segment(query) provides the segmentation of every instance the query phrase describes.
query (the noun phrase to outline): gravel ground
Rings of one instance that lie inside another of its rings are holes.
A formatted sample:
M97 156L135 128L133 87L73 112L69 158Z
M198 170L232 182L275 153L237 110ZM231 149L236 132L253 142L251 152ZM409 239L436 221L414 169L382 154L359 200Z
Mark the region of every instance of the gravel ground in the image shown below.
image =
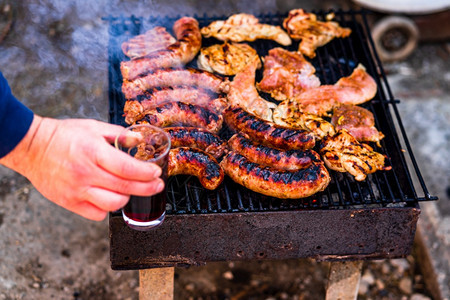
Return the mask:
M0 166L0 245L0 299L137 299L138 287L138 271L111 271L109 263L108 221L96 223L85 220L62 209L43 198L26 179ZM106 27L100 17L104 15L104 6L112 7L112 12L130 14L130 8L120 9L124 2L135 4L134 13L146 11L142 1L86 1L27 0L18 2L10 1L15 12L15 21L11 30L0 45L0 63L2 72L9 81L16 96L40 115L60 118L75 117L107 120ZM435 205L444 216L450 214L449 200L450 96L450 64L448 47L444 44L422 45L407 61L385 65L395 97L402 100L399 109L417 159L431 193L442 199ZM301 260L210 263L205 266L176 269L175 293L176 299L319 299L324 297L329 264L305 259ZM414 251L408 258L365 262L360 286L359 299L429 299L431 294L424 284L424 280ZM446 239L450 239L448 218L444 218L439 225ZM268 9L277 8L278 1L260 1ZM194 1L187 1L186 12L197 8ZM213 8L215 1L206 1L203 8ZM233 10L243 10L242 5L234 4ZM287 0L284 5L294 5Z

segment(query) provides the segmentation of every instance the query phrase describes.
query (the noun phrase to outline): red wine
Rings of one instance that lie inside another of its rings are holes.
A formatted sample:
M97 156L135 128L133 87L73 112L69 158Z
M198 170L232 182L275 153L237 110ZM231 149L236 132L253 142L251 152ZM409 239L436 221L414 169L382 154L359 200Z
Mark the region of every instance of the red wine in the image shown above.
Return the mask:
M167 187L165 186L163 191L155 195L151 196L136 196L132 195L129 201L123 209L123 213L130 221L124 220L132 227L136 229L140 226L144 227L148 225L144 224L155 221L155 224L149 224L148 227L153 227L161 223L165 213L167 198ZM166 183L167 181L167 160L164 160L163 162L161 179ZM142 225L138 224L141 222L143 223Z
M135 196L131 196L129 201L123 209L126 216L131 219L138 222L147 222L157 220L165 211L167 197L165 189L164 191L156 195L148 197Z

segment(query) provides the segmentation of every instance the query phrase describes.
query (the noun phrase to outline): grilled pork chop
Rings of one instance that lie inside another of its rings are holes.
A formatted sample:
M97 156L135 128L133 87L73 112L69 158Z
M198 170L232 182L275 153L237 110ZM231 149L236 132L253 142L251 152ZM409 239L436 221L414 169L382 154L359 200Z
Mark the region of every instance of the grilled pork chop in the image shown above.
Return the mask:
M285 100L279 105L289 107L294 106L293 110L299 110L305 113L314 114L318 116L328 116L328 112L340 104L360 104L373 98L377 91L377 86L375 80L364 70L366 69L360 63L353 71L350 76L341 78L333 85L323 85L314 88L306 89L296 97L291 100Z
M354 137L360 142L375 142L379 145L380 140L384 138L384 134L378 131L375 127L374 117L372 113L368 110L364 108L358 106L352 105L340 105L333 110L333 115L331 121L334 126L335 126L336 130L345 129Z
M366 71L365 67L360 63L353 71L351 75L340 79L333 85L322 85L318 87L304 90L296 99L298 101L307 101L313 99L319 101L329 99L333 99L340 103L347 104L353 104L355 105L363 103L373 98L377 91L377 85L375 81Z
M281 101L282 100L293 98L297 96L305 89L316 87L320 86L320 81L318 77L314 75L315 69L311 63L306 60L300 52L292 52L279 47L269 50L268 54L264 59L264 67L263 78L257 85L258 89L269 94L274 98Z

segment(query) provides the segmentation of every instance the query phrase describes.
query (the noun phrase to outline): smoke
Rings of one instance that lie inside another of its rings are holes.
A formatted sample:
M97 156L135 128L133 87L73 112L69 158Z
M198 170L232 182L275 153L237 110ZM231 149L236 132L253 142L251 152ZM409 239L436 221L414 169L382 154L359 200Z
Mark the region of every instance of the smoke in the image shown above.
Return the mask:
M191 16L207 14L211 16L228 16L235 13L242 12L256 14L277 11L277 0L242 1L232 0L219 1L213 0L174 0L170 1L160 0L25 0L14 2L15 16L14 25L6 40L0 45L1 57L0 55L1 70L10 81L14 94L37 113L45 116L62 118L73 117L83 117L107 120L108 108L107 92L108 88L108 43L109 39L108 22L101 18L109 16L121 16L128 17L132 15L145 19L144 28L148 29L156 24L147 23L150 16L173 17L187 15Z

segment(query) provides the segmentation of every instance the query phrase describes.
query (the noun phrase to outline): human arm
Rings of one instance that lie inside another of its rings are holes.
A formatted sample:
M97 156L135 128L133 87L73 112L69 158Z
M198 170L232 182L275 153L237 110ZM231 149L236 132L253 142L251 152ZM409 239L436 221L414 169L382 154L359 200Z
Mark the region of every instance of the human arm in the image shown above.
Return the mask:
M92 120L79 120L75 119L59 120L35 116L29 130L21 142L7 155L0 159L0 163L18 172L28 178L40 193L51 201L88 219L95 220L101 220L105 218L108 212L119 209L127 203L130 194L143 196L158 193L163 189L163 181L159 178L161 171L158 166L139 161L109 145L123 128L119 126Z
M108 212L119 209L127 203L130 194L139 195L150 195L160 192L163 188L163 183L159 176L161 172L160 168L155 165L139 161L116 149L111 145L116 135L123 130L123 127L93 120L81 120L77 119L59 120L41 117L33 113L13 97L6 81L0 73L0 164L16 171L29 179L39 192L49 200L71 211L91 220L101 220L105 218Z

